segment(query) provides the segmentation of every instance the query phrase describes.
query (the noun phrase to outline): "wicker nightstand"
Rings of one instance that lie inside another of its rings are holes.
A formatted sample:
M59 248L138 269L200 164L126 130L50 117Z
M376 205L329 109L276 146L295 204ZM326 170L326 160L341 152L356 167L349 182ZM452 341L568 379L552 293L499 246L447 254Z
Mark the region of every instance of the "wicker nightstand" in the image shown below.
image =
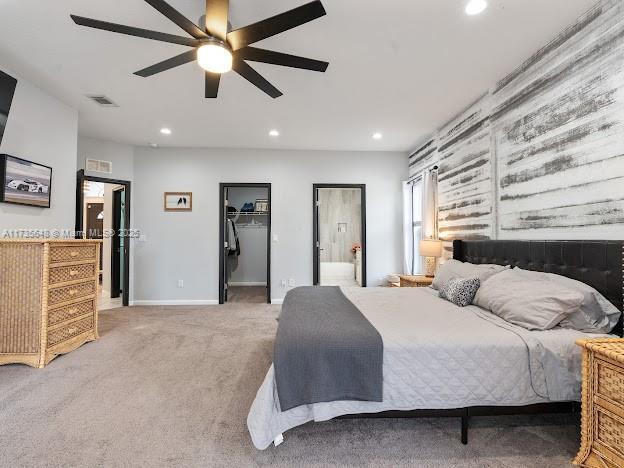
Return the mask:
M583 348L583 377L581 435L581 448L573 464L587 467L615 468L624 466L624 339L598 339L594 340L580 340L576 343Z
M423 275L400 275L400 287L426 287L431 285L433 281L433 277L427 277Z

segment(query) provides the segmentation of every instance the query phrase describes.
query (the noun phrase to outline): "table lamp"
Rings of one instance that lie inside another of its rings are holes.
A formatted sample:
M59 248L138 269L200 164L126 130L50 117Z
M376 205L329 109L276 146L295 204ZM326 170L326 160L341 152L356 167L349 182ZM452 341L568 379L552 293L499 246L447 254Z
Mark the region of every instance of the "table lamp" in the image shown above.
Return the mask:
M440 240L430 239L420 240L419 247L420 255L425 258L425 275L428 277L432 277L435 275L436 265L436 259L442 255L442 243Z

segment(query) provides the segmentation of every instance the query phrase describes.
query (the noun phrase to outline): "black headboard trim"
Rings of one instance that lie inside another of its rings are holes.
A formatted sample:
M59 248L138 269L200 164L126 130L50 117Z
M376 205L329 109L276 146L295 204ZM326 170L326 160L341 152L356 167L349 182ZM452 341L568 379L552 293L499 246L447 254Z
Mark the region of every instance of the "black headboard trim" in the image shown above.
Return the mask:
M529 270L559 274L583 282L596 289L614 304L620 311L624 311L624 241L532 241L500 240L454 240L453 245L453 259L478 264L488 263L518 267ZM624 317L613 332L622 336Z

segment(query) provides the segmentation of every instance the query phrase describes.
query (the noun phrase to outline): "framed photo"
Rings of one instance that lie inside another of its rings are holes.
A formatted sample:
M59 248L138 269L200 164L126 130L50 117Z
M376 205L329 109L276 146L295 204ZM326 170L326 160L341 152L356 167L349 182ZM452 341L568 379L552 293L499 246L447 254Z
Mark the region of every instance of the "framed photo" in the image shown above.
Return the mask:
M164 211L179 211L188 212L192 211L192 192L164 192Z
M266 199L256 199L255 204L254 211L257 212L263 213L268 212L268 200Z
M5 154L0 155L0 178L2 182L0 190L0 202L28 205L45 208L50 208L51 187L52 175L52 168L50 167Z

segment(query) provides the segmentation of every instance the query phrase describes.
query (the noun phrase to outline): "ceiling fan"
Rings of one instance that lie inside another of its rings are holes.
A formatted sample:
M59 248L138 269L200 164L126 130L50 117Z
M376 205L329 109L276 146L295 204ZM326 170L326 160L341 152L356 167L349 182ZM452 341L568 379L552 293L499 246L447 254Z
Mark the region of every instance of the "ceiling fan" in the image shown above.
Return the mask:
M144 0L190 35L190 38L72 15L72 19L77 25L191 47L191 50L156 64L135 72L138 76L147 77L196 60L205 71L205 98L217 98L221 75L233 69L237 73L274 99L283 94L249 65L246 61L259 62L321 72L325 72L329 64L321 61L249 46L264 39L294 28L323 16L327 14L321 2L316 0L286 12L228 32L229 0L206 0L205 15L205 25L199 27L163 0Z

